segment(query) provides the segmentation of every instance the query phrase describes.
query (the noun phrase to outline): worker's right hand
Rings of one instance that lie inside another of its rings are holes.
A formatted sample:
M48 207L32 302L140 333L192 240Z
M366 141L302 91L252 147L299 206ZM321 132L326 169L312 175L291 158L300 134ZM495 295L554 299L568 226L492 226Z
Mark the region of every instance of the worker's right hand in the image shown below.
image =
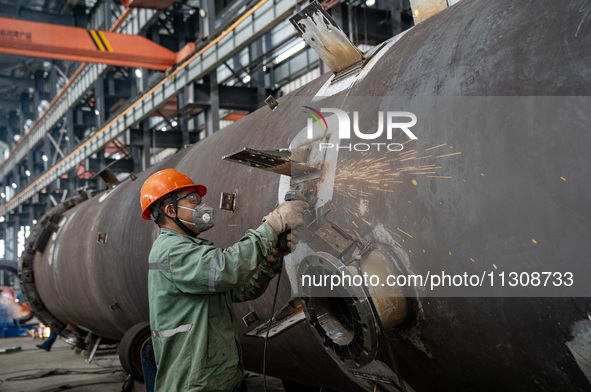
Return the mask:
M307 202L299 200L295 200L293 201L287 201L281 204L273 211L263 218L263 221L269 224L275 232L278 235L288 230L297 228L304 225L304 210L310 207Z
M299 241L299 230L291 230L286 236L287 248L288 249L284 251L284 255L286 255L292 252L295 248Z
M284 254L281 250L281 249L275 247L271 250L273 251L266 257L267 263L274 264L281 259L281 258Z
M288 230L285 232L279 234L278 239L276 246L282 253L283 256L290 254L295 248L299 241L299 236L300 232L298 228L294 230Z

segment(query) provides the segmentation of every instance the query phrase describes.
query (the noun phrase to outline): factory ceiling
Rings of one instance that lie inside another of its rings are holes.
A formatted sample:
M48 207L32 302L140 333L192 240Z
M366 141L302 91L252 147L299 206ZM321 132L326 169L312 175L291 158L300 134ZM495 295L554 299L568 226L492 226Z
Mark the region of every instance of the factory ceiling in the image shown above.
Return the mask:
M14 128L22 129L26 125L28 120L33 122L54 94L56 89L63 85L76 69L79 63L9 55L3 54L0 58L0 125L10 125ZM31 0L27 1L17 0L0 0L0 17L81 27L86 26L88 16L99 0ZM0 132L0 142L13 142L7 138L19 138L18 134L12 135L5 132ZM0 34L10 34L10 32L0 27ZM21 114L19 107L23 108ZM37 97L33 92L38 92ZM17 123L22 121L22 125Z

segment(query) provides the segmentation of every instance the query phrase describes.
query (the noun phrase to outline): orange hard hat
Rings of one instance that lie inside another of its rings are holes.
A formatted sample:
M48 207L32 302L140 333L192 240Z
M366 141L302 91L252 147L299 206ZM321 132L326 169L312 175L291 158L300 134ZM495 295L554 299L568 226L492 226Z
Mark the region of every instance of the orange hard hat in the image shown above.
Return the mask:
M141 190L141 199L142 217L147 220L151 219L151 214L150 207L161 198L174 191L192 187L196 188L198 194L203 197L207 192L206 186L196 184L186 175L174 169L165 169L151 175L143 184Z

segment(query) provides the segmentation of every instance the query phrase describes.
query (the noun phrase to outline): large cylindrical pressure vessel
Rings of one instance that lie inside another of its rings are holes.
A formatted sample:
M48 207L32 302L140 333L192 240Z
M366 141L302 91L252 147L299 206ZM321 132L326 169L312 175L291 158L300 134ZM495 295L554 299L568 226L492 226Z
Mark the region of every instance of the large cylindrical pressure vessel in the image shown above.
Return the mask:
M591 89L591 7L588 2L464 0L375 49L359 71L336 80L328 73L279 100L277 109L265 107L109 191L99 193L46 219L36 247L31 244L24 285L38 315L61 326L119 341L130 327L148 319L147 288L147 256L158 231L153 223L140 219L139 187L153 172L172 166L209 188L204 200L215 207L222 192L234 194L236 211L216 210L216 227L202 235L220 247L229 246L280 202L290 187L312 183L318 191L298 248L285 260L273 326L267 354L267 374L304 384L343 390L397 390L401 378L414 391L591 391L591 333L587 257L591 252L590 171L591 119L588 97ZM262 372L264 323L270 319L275 280L262 298L235 306L243 339L246 368ZM366 289L353 285L339 287L337 295L303 287L301 273L343 274L353 279L365 269L384 278L439 275L440 281L399 287ZM246 147L259 151L291 147L294 161L316 170L284 176L220 159ZM461 279L444 289L443 271Z
M206 184L208 191L205 201L213 205L217 204L222 191L238 194L238 209L234 214L221 212L216 213L216 229L203 235L224 247L237 240L248 228L258 226L263 216L276 205L279 176L253 169L243 168L221 160L223 155L241 148L245 143L270 148L278 143L288 145L288 129L284 130L282 138L278 131L271 140L262 133L253 133L243 129L240 134L228 132L220 133L199 143L199 147L183 150L164 163L156 165L133 180L127 180L113 189L98 194L63 212L57 231L52 234L43 252L36 254L33 267L37 292L47 310L64 325L71 324L111 339L120 339L128 328L137 323L148 319L147 288L147 260L152 243L158 235L158 228L153 222L142 219L139 200L140 188L147 177L156 171L171 167L187 174L197 182Z

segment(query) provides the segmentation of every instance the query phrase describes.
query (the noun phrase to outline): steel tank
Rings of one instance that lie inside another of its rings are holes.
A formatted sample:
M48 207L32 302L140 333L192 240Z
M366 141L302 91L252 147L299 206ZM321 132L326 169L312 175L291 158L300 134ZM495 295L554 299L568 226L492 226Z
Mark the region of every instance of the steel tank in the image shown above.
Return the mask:
M273 173L220 160L245 146L262 150L301 146L308 119L297 115L306 101L312 106L324 103L347 112L358 111L369 128L376 129L380 107L368 98L365 105L353 97L392 97L395 104L421 108L420 120L432 125L444 104L454 97L494 97L518 97L504 104L524 104L521 96L587 96L591 90L591 24L588 2L525 2L464 0L390 41L372 57L361 72L331 83L329 73L280 99L277 109L264 108L111 190L72 204L41 222L36 239L27 249L31 259L20 264L26 291L37 314L58 329L83 331L119 341L132 326L148 319L147 292L147 254L158 232L152 223L140 219L139 190L144 180L153 172L173 166L209 188L205 201L214 206L221 192L235 193L236 211L216 211L216 227L203 236L222 248L235 242L282 199L289 180ZM557 260L584 257L590 250L588 202L589 136L579 131L560 141L559 129L538 133L533 123L524 123L522 133L508 135L498 120L478 128L482 106L469 113L453 106L447 118L466 118L460 127L422 128L417 140L406 145L416 152L384 167L375 153L360 161L359 151L343 149L324 161L318 181L319 192L327 191L316 206L316 215L327 211L326 201L334 205L329 218L343 230L344 243L352 235L393 266L396 274L423 272L444 261L452 270L483 270L477 263L486 260L489 269L507 266L509 260L527 260L527 266L548 265ZM590 391L589 298L455 298L427 295L420 291L390 293L392 298L406 298L402 318L381 331L376 320L388 321L382 310L373 311L367 297L387 298L389 294L347 290L336 300L293 297L295 277L305 258L311 267L321 262L338 269L349 259L359 255L360 265L371 269L373 259L360 249L341 254L331 242L319 244L321 226L305 235L296 252L285 261L277 303L293 326L277 326L267 351L267 374L311 386L326 386L335 390L398 390L402 378L406 390L426 391L459 390ZM243 338L246 368L261 372L264 339L254 330L270 318L274 292L270 289L261 299L235 306ZM428 180L418 173L408 177L398 164L407 157L417 170L438 163L440 167ZM387 192L365 189L368 175L376 175L382 188L388 183L388 173L400 173ZM590 124L588 109L578 101L574 113L579 124ZM447 150L419 165L417 160L444 143ZM359 351L341 348L354 343L360 345ZM437 156L459 153L442 162ZM369 328L354 329L349 322Z

